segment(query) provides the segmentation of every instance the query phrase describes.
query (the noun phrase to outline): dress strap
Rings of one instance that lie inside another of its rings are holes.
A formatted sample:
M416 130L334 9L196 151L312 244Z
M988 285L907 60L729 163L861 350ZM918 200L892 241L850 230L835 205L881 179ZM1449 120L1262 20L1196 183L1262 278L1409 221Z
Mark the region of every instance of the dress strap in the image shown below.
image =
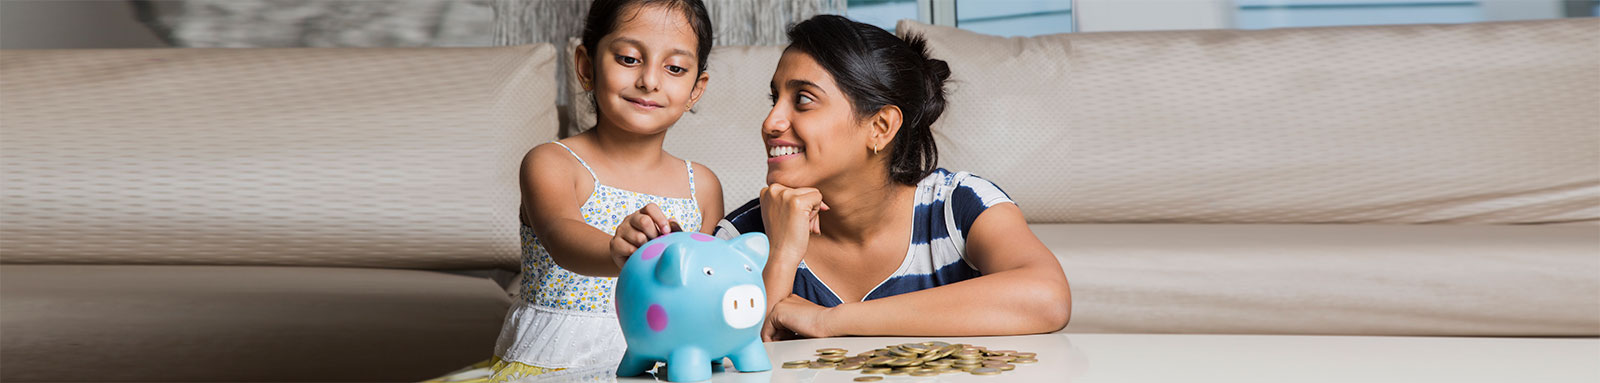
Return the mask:
M594 181L597 188L599 184L598 178L590 166L569 147L564 144L557 141L552 141L552 143L559 145L568 151L589 173ZM692 181L692 170L691 172L691 183Z
M692 164L689 160L684 160L686 168L688 172L689 179L689 183L690 199L695 201L695 189L694 172Z

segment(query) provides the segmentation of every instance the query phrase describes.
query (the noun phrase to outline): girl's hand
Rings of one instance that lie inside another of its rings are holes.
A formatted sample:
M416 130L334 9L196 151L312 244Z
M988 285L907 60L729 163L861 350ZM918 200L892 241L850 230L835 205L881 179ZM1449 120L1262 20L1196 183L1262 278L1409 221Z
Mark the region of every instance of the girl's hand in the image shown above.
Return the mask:
M625 217L623 221L617 228L610 243L611 258L620 269L633 252L650 240L669 233L682 230L677 222L667 218L657 205L651 203L646 205L638 211Z
M760 196L760 207L763 214L763 222L772 247L773 257L798 264L800 256L804 254L811 234L820 234L818 214L829 209L822 199L822 194L816 188L793 188L774 183L763 189Z
M827 315L832 309L817 305L797 295L791 294L771 308L763 325L762 336L763 341L771 341L801 338L810 338L831 337L841 335L829 329Z

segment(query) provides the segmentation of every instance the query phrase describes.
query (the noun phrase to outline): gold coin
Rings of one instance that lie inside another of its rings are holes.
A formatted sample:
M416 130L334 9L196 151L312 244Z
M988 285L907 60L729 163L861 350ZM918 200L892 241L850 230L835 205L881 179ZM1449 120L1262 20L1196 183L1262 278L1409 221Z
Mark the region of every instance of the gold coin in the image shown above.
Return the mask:
M886 373L892 370L892 369L884 367L873 367L871 368L864 368L860 371L864 374L879 374Z
M1016 352L1009 355L1019 358L1035 358L1037 353L1030 352Z
M979 359L983 357L981 351L968 349L954 352L953 355L958 358L963 359Z
M1020 358L1010 361L1012 363L1035 363L1039 361L1035 358Z
M840 348L825 348L821 349L817 349L816 352L819 354L840 354L845 353L848 351Z
M792 363L785 363L782 367L786 369L800 369L809 367L809 362L805 363L796 364Z
M844 363L837 366L836 369L842 371L854 370L863 368L864 364L856 362L850 363Z
M884 375L904 375L908 373L907 371L901 370L892 370L884 373Z
M935 376L941 374L936 371L931 371L921 370L914 372L910 373L910 375L915 376L921 377L926 376Z
M892 349L889 351L892 355L900 357L916 357L920 354L913 352L896 348L898 349Z
M822 356L817 359L818 361L834 363L842 362L846 358L842 356Z
M899 345L900 348L906 351L917 353L923 353L928 351L931 349L927 346L922 344L914 343L908 343Z
M982 363L983 368L984 367L989 367L998 368L999 366L1006 365L1007 363L1000 361L987 361Z
M867 360L866 363L874 365L879 365L886 364L895 360L897 358L889 357L885 357L879 356L881 357L875 357Z
M970 371L971 374L976 375L996 375L1001 373L1001 370L993 368L983 367L985 368L978 368Z
M943 366L947 367L953 364L954 362L948 359L940 359L936 360L924 362L924 366Z
M1015 370L1016 366L1012 364L1004 364L998 367L994 367L1004 371L1010 371Z
M998 361L1005 362L1010 361L1016 359L1016 358L1008 356L991 356L984 359L990 361Z
M880 381L884 379L883 377L879 376L866 376L862 377L858 377L854 379L854 381L861 382L871 382Z
M929 345L930 347L941 348L947 347L951 345L950 343L939 341L934 341L930 342L926 342L925 344Z
M1018 352L1015 350L995 350L989 352L996 353L1002 355L1007 355L1012 354Z
M823 369L835 367L833 363L821 362L810 362L808 365L809 368L814 369Z

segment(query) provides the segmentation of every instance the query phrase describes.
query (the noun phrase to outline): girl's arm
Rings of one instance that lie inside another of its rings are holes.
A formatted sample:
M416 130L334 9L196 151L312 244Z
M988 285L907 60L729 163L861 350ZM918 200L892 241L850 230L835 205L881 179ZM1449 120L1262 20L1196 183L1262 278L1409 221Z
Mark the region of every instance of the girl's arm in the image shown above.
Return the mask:
M525 156L520 173L521 192L525 221L537 235L540 242L549 252L556 264L575 273L588 276L615 277L621 270L611 256L610 243L612 236L586 223L575 207L583 204L588 195L581 193L593 184L587 172L561 147L551 144L543 144L534 148Z
M1003 203L985 210L975 221L967 237L966 258L984 274L969 280L924 290L861 302L846 303L832 308L823 308L796 296L790 296L774 308L780 326L809 337L858 335L863 336L982 336L1045 333L1063 329L1070 318L1070 292L1067 280L1057 259L1028 228L1019 208L1015 204Z
M700 206L702 215L702 223L699 231L706 234L712 234L715 230L718 223L722 218L724 213L723 196L719 178L708 168L698 163L693 163L697 177L695 181L695 197Z

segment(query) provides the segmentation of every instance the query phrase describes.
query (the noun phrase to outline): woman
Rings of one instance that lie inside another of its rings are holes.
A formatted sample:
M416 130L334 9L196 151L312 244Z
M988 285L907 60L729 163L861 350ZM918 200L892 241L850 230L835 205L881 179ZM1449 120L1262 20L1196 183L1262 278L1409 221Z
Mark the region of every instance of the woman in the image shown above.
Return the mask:
M792 44L783 53L771 83L773 108L761 127L768 151L767 187L757 199L730 213L716 231L721 238L751 232L764 232L770 237L771 253L763 274L770 303L763 340L854 335L911 336L978 336L1051 332L1065 327L1070 315L1070 290L1056 257L1031 233L1019 208L997 186L972 174L935 168L937 155L931 127L944 108L944 84L951 72L944 61L928 58L924 40L915 35L902 40L879 28L829 14L798 23L788 32Z

